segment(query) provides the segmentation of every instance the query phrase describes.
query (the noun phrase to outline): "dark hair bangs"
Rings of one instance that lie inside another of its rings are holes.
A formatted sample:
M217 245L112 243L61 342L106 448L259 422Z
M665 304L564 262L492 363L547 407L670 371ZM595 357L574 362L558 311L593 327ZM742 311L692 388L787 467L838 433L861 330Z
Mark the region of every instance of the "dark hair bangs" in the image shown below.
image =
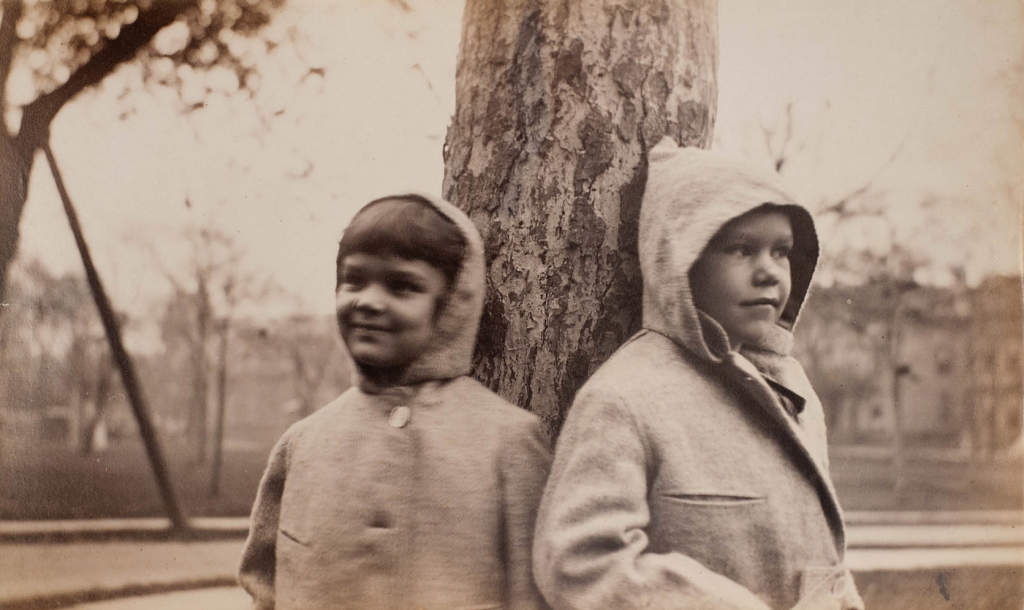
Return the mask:
M342 264L345 257L357 253L384 256L390 255L409 260L422 260L442 270L451 288L461 265L466 246L466 240L454 222L439 212L424 198L413 195L394 198L385 198L372 201L355 215L340 240L337 261L337 280L340 284Z

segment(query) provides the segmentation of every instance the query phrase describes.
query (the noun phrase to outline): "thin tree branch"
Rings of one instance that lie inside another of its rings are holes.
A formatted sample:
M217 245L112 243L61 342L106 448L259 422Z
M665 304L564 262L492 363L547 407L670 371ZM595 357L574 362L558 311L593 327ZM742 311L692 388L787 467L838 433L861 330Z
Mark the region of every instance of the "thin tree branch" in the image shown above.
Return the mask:
M781 154L776 152L774 148L773 141L774 131L766 126L762 122L759 125L763 138L765 146L765 149L775 169L777 173L781 168L785 160L781 158Z
M885 162L880 165L872 175L859 186L853 189L843 196L839 198L833 203L823 207L820 211L821 214L836 214L842 216L850 213L849 206L852 202L862 197L871 191L875 187L875 183L878 178L895 160L902 151L906 143L905 138Z
M391 4L393 4L399 8L406 13L411 13L413 9L405 0L391 0Z
M186 10L195 5L197 0L161 0L153 3L151 8L140 12L135 22L122 28L118 37L111 41L72 74L66 82L47 94L42 95L25 107L18 138L26 141L34 148L42 146L51 121L64 104L87 87L97 84L118 67L129 60L163 28L171 23Z

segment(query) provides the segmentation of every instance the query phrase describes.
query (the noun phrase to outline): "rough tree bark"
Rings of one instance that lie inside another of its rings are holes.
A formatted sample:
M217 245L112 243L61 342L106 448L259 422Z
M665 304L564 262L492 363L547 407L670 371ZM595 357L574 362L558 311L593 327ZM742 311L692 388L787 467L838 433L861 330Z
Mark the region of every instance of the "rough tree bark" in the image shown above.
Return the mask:
M488 290L474 373L506 398L540 415L551 433L556 433L579 385L639 326L642 288L636 246L640 200L646 177L646 151L667 134L683 146L709 146L717 102L717 0L584 0L572 3L549 0L466 0L456 82L456 113L446 138L443 195L468 213L482 231L487 251Z

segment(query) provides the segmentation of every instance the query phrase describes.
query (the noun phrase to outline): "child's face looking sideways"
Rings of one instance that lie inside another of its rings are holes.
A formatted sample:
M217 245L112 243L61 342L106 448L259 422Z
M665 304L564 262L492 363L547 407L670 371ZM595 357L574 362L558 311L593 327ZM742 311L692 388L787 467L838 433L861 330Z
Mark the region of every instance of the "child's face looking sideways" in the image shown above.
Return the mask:
M793 247L794 239L789 217L779 210L758 209L731 220L713 238L689 273L695 306L716 320L725 330L734 349L762 338L778 320L789 297L791 286L790 262L789 257Z
M442 271L422 260L409 260L395 256L353 253L342 261L341 278L336 294L336 310L342 338L353 358L360 364L380 369L396 370L408 365L426 349L430 338L436 309L446 291L446 279Z

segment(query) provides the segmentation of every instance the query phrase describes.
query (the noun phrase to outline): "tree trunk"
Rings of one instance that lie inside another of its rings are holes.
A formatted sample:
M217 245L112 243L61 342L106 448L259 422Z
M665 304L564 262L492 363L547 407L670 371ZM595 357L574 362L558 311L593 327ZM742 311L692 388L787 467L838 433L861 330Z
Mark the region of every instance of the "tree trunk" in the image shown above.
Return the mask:
M893 433L891 443L893 452L892 465L893 485L895 494L901 494L905 488L906 479L905 475L906 467L905 419L902 386L904 379L910 372L910 366L903 363L902 344L903 335L902 326L905 322L903 318L903 298L901 289L897 289L895 297L896 300L890 314L887 335L889 368L891 372L891 392L893 423Z
M202 464L206 462L207 454L208 434L209 366L209 359L207 355L207 346L210 330L212 310L205 277L198 277L198 286L196 294L196 332L195 341L191 347L193 355L193 382L192 407L190 415L190 437L192 438L194 455L197 463Z
M227 362L230 327L230 320L226 318L220 322L217 379L217 400L213 436L213 460L209 490L209 495L215 497L219 495L223 455L224 424L226 411L227 387L227 381L228 367Z
M95 410L84 429L82 435L82 455L89 455L94 448L93 442L96 428L103 419L110 394L110 389L113 372L113 364L105 352L101 351L98 356L97 369L97 381L94 396Z
M0 303L4 300L5 290L8 270L16 252L19 235L19 226L27 195L28 178L34 159L33 150L27 150L16 139L9 137L5 128L0 124ZM0 317L4 308L0 307Z
M27 184L35 153L48 139L50 125L61 108L83 90L100 82L122 64L127 62L163 28L196 4L197 0L160 0L139 11L134 21L121 27L118 36L93 55L64 82L23 107L17 137L11 136L2 118L7 114L7 86L18 44L16 26L22 15L24 2L17 0L3 0L0 15L0 301L3 300L8 270L16 252L21 217L27 195Z
M579 2L466 0L456 83L456 113L446 138L443 195L468 213L482 232L486 246L489 286L475 364L475 374L506 398L540 415L551 433L556 433L579 385L640 325L642 286L636 247L640 201L646 178L646 152L667 134L682 145L708 147L716 110L717 0L583 0Z
M124 347L119 320L111 305L98 275L82 231L81 226L48 143L44 143L43 149L59 194L82 260L87 282L105 331L113 360L118 367L125 391L139 426L139 431L154 471L154 475L164 501L173 529L180 530L187 528L187 521L178 504L155 429L150 418L148 407L131 358Z

